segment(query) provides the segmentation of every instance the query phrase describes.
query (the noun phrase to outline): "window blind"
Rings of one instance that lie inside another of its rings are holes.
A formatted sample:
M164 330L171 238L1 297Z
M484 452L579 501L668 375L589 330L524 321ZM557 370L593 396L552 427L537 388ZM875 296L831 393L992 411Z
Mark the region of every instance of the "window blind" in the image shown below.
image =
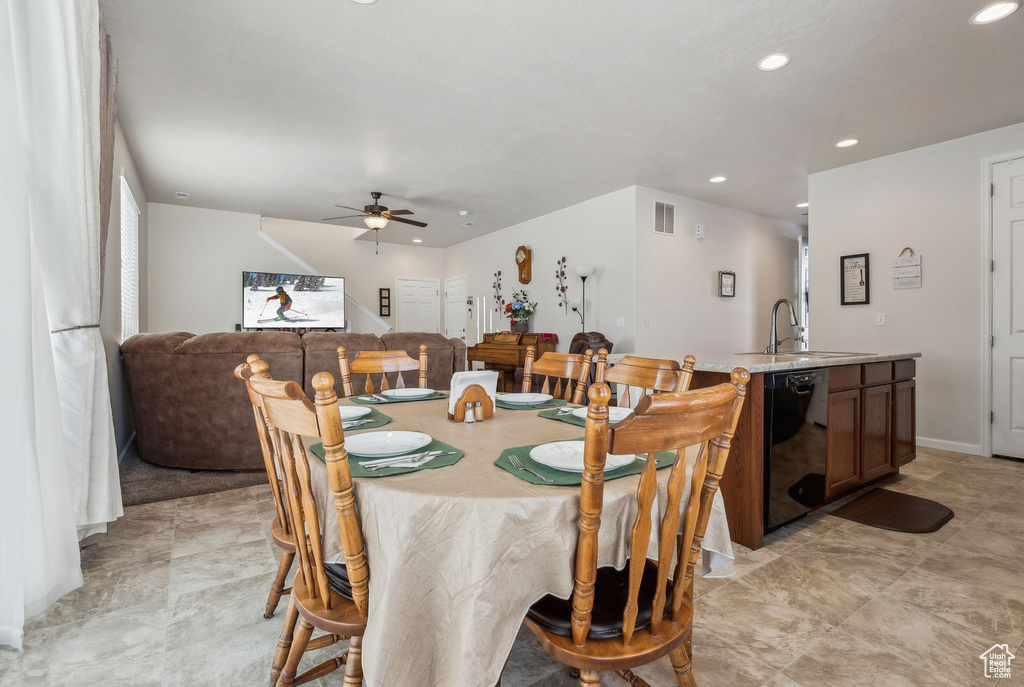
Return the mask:
M139 333L139 209L125 177L121 175L120 184L120 220L121 242L121 342Z

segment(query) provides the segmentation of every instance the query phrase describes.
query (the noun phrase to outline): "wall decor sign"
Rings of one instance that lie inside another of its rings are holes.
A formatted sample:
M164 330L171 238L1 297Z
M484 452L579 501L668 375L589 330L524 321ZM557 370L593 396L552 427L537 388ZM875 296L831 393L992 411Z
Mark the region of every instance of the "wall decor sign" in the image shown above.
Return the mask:
M922 288L922 270L921 255L915 253L912 248L908 246L903 249L898 256L892 259L892 281L893 289L903 289Z
M841 266L840 270L841 282L841 305L870 304L869 277L869 253L840 256Z
M736 276L734 272L726 271L719 271L719 297L735 297L735 284Z
M388 317L391 315L390 310L390 301L391 289L389 288L383 287L379 289L379 316L384 317Z

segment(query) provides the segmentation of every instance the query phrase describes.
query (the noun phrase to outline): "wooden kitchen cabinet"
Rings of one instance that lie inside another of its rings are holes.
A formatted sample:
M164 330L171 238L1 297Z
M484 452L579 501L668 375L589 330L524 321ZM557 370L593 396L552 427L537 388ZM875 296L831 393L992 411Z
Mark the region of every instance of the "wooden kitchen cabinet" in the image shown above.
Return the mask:
M891 462L892 448L891 425L891 405L893 394L893 384L883 384L861 389L861 420L860 424L861 440L860 481L868 481L886 475L893 470Z
M893 468L897 468L908 463L916 458L916 381L912 380L898 382L893 385L891 423L892 444L891 453L891 464Z
M861 480L861 392L858 388L846 391L829 393L827 403L827 418L826 499L857 485Z

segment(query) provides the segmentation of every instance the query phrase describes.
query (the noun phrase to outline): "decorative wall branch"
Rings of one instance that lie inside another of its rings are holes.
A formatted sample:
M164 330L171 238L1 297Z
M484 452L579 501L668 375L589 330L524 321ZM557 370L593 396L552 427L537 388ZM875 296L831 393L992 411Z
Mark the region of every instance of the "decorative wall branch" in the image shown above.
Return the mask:
M565 270L566 264L566 259L563 255L556 263L556 292L558 299L558 304L561 305L566 313L568 312L568 299L566 295L567 287L564 282L566 274Z
M494 272L494 280L492 284L494 291L494 302L495 304L494 311L503 314L505 303L501 291L501 270Z

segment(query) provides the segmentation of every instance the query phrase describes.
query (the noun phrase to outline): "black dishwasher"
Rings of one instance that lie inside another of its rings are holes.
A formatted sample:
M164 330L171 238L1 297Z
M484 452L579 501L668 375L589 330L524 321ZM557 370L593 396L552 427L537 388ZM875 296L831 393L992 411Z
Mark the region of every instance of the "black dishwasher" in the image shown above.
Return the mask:
M824 502L827 447L826 427L827 419L828 369L823 368L765 374L764 414L765 428L765 457L764 484L765 532L769 532L802 516Z

